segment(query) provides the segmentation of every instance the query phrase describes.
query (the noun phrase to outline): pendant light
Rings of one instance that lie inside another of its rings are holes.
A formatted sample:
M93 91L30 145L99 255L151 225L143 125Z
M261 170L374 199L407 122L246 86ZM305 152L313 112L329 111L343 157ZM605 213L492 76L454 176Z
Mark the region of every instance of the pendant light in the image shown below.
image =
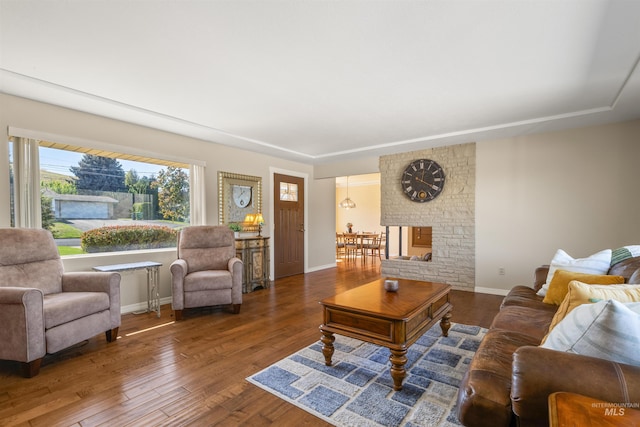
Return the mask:
M354 208L356 207L356 203L349 198L349 176L347 176L347 197L338 204L339 208L349 209Z

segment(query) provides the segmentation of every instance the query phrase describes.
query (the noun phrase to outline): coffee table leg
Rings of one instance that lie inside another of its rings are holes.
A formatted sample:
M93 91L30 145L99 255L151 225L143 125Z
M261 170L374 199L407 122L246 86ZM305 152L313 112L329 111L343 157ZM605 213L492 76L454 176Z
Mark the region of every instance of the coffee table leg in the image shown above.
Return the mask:
M321 331L323 335L321 339L323 346L322 352L325 358L325 362L326 366L331 366L332 362L332 356L334 352L334 347L333 343L335 340L335 336L330 332Z
M406 349L401 350L397 350L391 349L390 361L392 365L390 369L391 376L393 380L394 384L394 390L398 391L402 389L402 383L406 375L406 371L404 367L407 361L406 355L407 351Z
M451 312L447 312L442 318L440 324L443 334L444 337L448 337L448 332L451 326L450 319L452 316Z

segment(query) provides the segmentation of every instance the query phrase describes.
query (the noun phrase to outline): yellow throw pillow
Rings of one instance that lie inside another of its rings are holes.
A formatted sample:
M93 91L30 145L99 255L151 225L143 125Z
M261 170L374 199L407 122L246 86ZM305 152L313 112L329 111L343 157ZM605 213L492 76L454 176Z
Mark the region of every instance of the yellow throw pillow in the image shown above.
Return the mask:
M553 318L546 336L542 339L542 344L544 344L549 334L557 324L564 319L566 315L579 305L587 303L594 303L603 300L615 300L621 302L640 302L640 285L591 285L574 280L569 283L567 295L560 305Z
M608 285L615 284L624 284L624 277L613 275L597 275L585 273L573 272L559 269L556 270L550 283L549 284L549 288L543 300L544 303L551 304L560 305L564 299L568 291L568 285L572 280L576 280L588 284Z

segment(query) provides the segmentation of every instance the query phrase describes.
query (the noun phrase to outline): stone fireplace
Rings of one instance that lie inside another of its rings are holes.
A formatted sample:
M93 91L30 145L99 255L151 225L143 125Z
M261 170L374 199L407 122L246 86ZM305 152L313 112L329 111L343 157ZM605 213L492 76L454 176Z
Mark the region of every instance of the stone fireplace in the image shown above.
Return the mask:
M456 289L473 291L475 285L475 143L463 144L416 151L380 157L381 189L381 226L417 227L431 227L432 251L431 263L407 259L383 259L381 270L383 276L449 283ZM445 185L441 194L432 201L421 203L413 202L403 194L400 181L404 169L411 161L422 158L434 160L445 170Z

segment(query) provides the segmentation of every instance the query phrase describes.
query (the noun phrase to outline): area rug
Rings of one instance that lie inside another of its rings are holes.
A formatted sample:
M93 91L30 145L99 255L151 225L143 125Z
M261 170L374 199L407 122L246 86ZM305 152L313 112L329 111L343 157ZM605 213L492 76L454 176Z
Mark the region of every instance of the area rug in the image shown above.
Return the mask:
M443 337L439 324L435 325L410 347L407 354L408 361L406 365L407 374L401 391L393 391L393 381L390 374L389 349L338 335L334 343L333 366L325 366L321 341L303 349L247 378L248 381L336 426L395 426L410 427L459 426L455 409L458 387L479 344L486 332L484 328L453 323L448 337Z

